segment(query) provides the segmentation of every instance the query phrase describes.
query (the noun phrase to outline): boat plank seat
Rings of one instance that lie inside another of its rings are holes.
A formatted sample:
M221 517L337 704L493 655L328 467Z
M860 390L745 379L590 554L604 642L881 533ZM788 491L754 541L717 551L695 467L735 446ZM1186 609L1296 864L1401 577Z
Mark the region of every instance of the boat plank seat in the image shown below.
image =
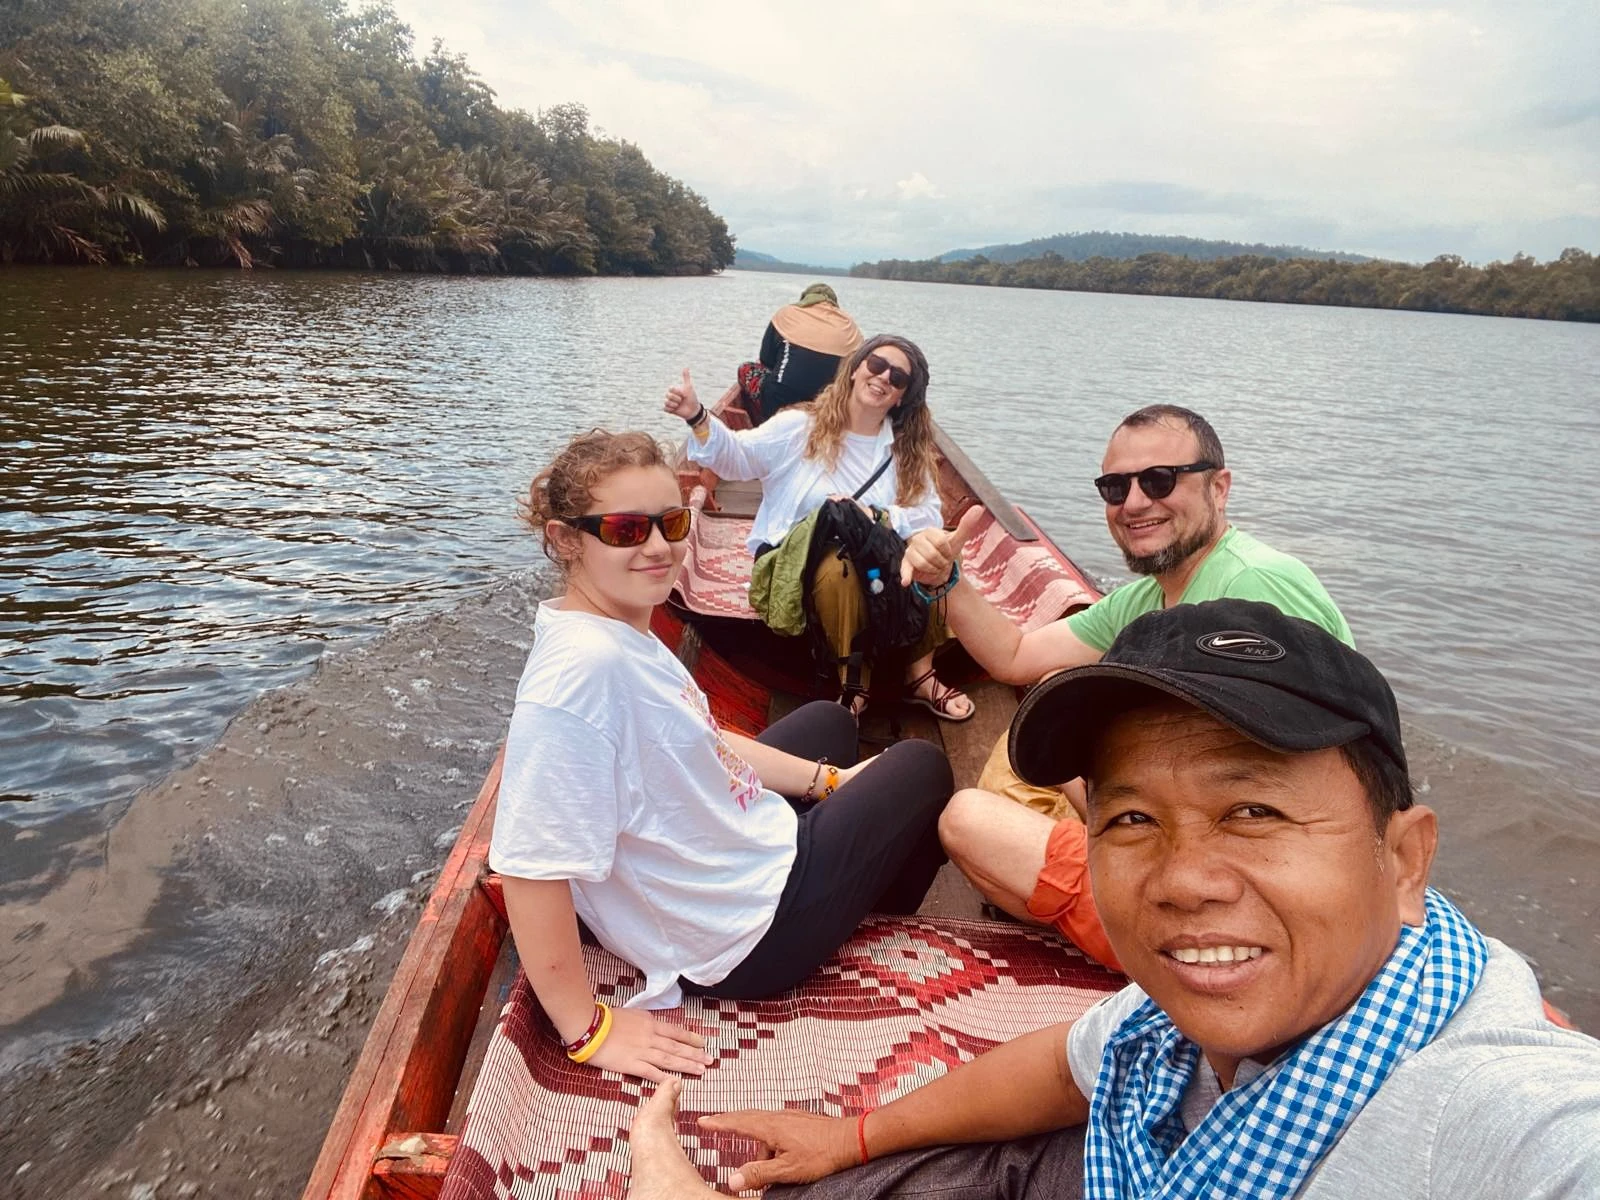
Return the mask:
M1074 1019L1123 980L1089 961L1051 933L1021 926L946 918L875 916L800 988L768 1001L739 1002L693 997L664 1017L706 1031L716 1062L703 1078L685 1080L678 1131L689 1156L707 1182L725 1189L732 1170L757 1155L754 1143L700 1130L695 1121L703 1114L738 1108L787 1108L846 1117L886 1103L1001 1042L1058 1021ZM628 1131L650 1084L571 1063L520 973L489 1045L440 1193L446 1200L495 1197L624 1197L629 1176ZM586 966L601 998L619 1004L642 986L638 971L598 946L585 945Z
M710 515L749 520L753 518L759 506L763 493L761 481L743 481L723 480L717 486L716 493L717 509Z

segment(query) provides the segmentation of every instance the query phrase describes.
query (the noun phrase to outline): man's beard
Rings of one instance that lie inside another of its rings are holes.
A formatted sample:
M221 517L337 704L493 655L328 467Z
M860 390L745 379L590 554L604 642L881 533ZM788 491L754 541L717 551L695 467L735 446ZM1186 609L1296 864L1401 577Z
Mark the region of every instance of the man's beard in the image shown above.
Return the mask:
M1124 547L1123 552L1127 568L1136 575L1157 576L1177 568L1193 555L1206 548L1216 537L1218 526L1217 514L1214 509L1207 525L1186 538L1176 541L1161 549L1143 556L1134 555Z

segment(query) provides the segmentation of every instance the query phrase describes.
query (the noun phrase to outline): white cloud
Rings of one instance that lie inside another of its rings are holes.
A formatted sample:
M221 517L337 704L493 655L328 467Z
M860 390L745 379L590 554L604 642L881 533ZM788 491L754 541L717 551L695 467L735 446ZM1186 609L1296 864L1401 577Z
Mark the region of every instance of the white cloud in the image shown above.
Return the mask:
M942 199L943 193L920 172L914 172L910 177L897 181L895 185L900 197L904 201L923 199Z
M435 35L463 54L508 106L536 109L574 100L587 106L595 127L638 144L656 165L704 194L746 247L812 262L929 255L951 248L1094 227L1294 242L1423 258L1449 251L1484 260L1526 250L1548 258L1574 238L1600 249L1600 87L1590 59L1600 36L1600 10L1589 0L1418 0L1211 0L993 0L981 10L964 0L821 0L802 6L716 0L667 7L656 0L394 0L424 50Z

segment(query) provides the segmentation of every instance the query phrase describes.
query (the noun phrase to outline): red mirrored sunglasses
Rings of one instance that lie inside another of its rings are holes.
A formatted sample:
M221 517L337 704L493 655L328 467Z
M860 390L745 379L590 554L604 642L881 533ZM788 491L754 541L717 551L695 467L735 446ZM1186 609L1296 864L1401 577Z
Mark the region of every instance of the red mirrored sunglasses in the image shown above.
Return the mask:
M563 523L594 536L605 545L623 548L635 547L647 541L652 526L658 528L668 543L680 542L689 535L692 523L692 510L686 507L673 507L656 514L632 513L616 513L594 514L562 519Z

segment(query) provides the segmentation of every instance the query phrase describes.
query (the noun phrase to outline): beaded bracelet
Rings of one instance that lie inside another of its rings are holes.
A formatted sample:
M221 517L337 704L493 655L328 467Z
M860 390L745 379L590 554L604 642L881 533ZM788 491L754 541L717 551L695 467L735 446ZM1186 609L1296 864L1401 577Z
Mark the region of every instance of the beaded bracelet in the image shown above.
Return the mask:
M926 604L931 604L942 599L953 589L960 579L960 570L958 562L952 562L951 574L946 582L933 591L926 590L919 582L912 583L912 589L915 595Z
M825 767L827 779L818 800L825 799L832 795L838 789L840 773L836 766L830 764Z
M612 1029L613 1019L610 1007L603 1002L595 1001L595 1015L587 1031L575 1041L566 1045L565 1049L568 1056L574 1063L584 1063L600 1049Z
M839 785L839 768L828 763L826 756L817 759L817 766L812 779L805 792L800 798L802 803L825 799L836 791ZM820 796L816 794L817 783L822 777L824 770L828 773Z

